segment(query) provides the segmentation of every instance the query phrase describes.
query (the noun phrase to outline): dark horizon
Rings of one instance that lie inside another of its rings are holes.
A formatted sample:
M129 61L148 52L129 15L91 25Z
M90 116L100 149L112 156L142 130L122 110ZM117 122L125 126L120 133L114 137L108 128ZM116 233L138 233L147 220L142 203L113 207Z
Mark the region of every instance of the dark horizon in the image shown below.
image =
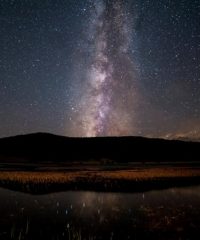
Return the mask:
M91 137L73 138L43 133L35 133L37 134L24 135L20 135L13 137L4 138L0 139L0 162L6 164L7 161L11 163L25 162L35 163L40 162L46 163L50 162L55 163L63 162L70 163L78 161L79 162L88 162L95 161L100 162L104 160L117 163L140 162L154 162L158 164L165 162L169 162L174 163L179 162L186 162L189 164L193 164L200 161L200 155L199 150L200 146L200 142L194 142L175 140L168 140L152 138L136 137Z

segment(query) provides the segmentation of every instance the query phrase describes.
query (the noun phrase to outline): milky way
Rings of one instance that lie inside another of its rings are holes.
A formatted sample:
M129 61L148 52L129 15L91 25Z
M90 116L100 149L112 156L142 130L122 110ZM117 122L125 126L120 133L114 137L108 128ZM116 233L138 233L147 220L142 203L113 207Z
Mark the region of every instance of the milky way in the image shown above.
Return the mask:
M75 126L72 135L91 136L127 135L131 132L133 132L135 127L134 123L135 115L134 111L138 100L138 94L137 89L138 85L136 77L136 73L133 59L130 58L129 54L132 32L129 13L125 11L123 1L119 1L108 2L100 1L95 3L91 13L90 27L91 31L89 35L94 37L90 44L93 46L92 59L85 76L86 80L86 84L80 92L83 92L83 96L78 100L77 104L79 107L79 113L73 120L81 124Z

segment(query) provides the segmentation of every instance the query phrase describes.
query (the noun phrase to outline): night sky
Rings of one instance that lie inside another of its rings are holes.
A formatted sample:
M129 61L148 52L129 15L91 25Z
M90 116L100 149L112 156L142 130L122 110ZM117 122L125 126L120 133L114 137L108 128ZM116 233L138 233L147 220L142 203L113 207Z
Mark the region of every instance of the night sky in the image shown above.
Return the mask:
M200 138L200 0L194 0L67 0L0 0L0 137L37 132L48 132L68 136L109 136L138 135L152 137L179 138L184 137L192 139Z

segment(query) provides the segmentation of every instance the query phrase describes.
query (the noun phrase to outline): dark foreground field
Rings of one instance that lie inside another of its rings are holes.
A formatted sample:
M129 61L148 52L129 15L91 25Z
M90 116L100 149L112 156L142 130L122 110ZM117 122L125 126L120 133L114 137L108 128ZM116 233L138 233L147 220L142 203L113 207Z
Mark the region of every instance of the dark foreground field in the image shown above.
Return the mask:
M0 140L0 240L89 240L106 240L151 239L157 240L198 239L200 235L200 143L190 143L179 141L171 141L130 137L116 138L74 139L45 134L35 134L31 135L14 137Z

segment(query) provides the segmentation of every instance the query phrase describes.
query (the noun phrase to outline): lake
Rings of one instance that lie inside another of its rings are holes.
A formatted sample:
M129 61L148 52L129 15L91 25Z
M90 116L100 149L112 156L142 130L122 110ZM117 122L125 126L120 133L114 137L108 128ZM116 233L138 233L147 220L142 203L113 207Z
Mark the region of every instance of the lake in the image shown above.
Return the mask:
M45 195L33 195L0 188L0 239L15 239L19 240L26 239L28 240L37 239L59 240L64 239L90 240L95 239L123 239L197 239L200 234L200 185L194 187L174 188L165 190L153 191L138 193L105 193L81 191L71 191L47 194Z

